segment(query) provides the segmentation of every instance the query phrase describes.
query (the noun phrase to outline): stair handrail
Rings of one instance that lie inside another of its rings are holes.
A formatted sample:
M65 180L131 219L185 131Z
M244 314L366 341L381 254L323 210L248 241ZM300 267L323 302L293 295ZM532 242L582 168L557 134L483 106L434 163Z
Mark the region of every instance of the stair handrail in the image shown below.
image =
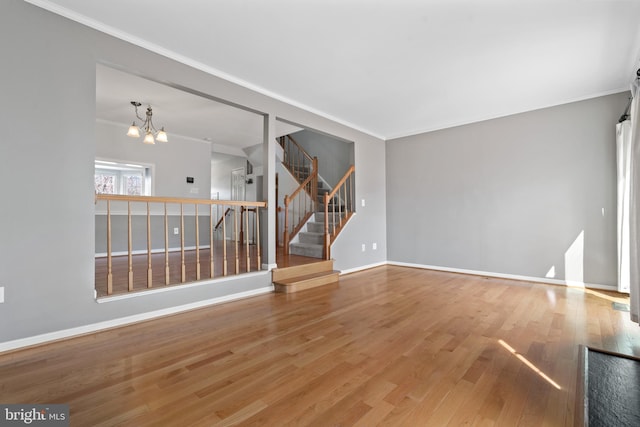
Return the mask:
M217 230L224 220L227 215L232 211L234 210L234 209L230 207L226 209L226 210L215 225L214 230L218 231Z
M301 184L304 179L301 172L304 167L314 168L313 159L295 139L290 135L286 135L279 138L279 142L283 149L284 155L283 164L296 179ZM315 169L317 172L317 162L315 165ZM311 173L312 169L308 172Z
M354 189L353 180L355 173L355 168L353 164L350 167L331 192L325 193L323 202L324 208L324 246L323 251L324 259L329 260L331 257L330 249L332 244L345 225L354 213L354 196L353 191ZM334 203L332 207L332 226L330 231L329 222L329 206L330 202L337 194L339 202L338 221L336 223L336 204Z
M290 135L286 135L281 137L281 145L284 149L285 148L284 139L285 138L289 139L300 152L301 152L310 162L312 158L296 140Z
M303 227L306 222L313 214L317 209L317 183L318 179L317 162L317 158L313 158L312 163L313 167L312 171L309 175L296 189L290 196L284 195L284 233L283 237L284 251L285 256L289 254L289 245L291 241ZM293 218L296 218L296 224L289 224L289 206L293 206L294 212ZM302 202L303 195L307 197L309 201ZM293 203L294 199L298 201L297 205Z

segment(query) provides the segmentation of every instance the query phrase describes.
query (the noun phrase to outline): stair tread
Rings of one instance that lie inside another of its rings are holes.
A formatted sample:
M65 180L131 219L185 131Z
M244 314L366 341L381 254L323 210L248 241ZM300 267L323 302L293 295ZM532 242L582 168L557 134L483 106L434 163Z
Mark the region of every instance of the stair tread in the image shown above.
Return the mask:
M273 282L282 285L290 285L300 283L308 280L312 280L317 278L329 276L336 276L336 281L340 272L336 270L332 270L328 271L325 271L313 273L305 275L282 279Z

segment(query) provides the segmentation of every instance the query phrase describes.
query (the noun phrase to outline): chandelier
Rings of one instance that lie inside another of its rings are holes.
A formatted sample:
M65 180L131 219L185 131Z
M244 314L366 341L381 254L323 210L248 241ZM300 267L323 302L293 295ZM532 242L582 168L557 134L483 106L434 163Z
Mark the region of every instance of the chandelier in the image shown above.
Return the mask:
M155 144L155 140L162 142L169 142L163 126L158 132L152 122L152 109L149 104L146 111L146 118L142 118L138 113L138 108L142 104L136 101L129 102L134 106L137 119L143 122L141 126L145 134L143 143L148 144ZM134 120L127 133L127 136L138 138L140 137L140 129Z

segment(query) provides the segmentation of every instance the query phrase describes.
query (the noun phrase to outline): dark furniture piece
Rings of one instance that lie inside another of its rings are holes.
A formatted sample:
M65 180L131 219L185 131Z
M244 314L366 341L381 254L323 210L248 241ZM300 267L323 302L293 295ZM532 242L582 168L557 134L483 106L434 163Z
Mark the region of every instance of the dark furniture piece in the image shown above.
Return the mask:
M640 426L640 358L601 350L584 346L580 346L579 370L576 391L575 426L606 427Z

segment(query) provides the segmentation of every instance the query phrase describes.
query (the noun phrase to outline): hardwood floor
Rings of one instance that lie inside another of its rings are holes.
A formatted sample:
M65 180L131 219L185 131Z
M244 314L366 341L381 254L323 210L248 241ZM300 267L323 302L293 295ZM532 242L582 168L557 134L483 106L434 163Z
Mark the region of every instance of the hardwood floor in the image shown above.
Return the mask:
M579 343L628 354L640 355L640 327L629 320L629 313L612 310L612 301L626 302L619 294L398 267L385 266L340 277L340 283L293 294L268 294L34 348L0 355L0 403L69 403L72 426L225 426L230 425L267 426L374 426L572 426Z

